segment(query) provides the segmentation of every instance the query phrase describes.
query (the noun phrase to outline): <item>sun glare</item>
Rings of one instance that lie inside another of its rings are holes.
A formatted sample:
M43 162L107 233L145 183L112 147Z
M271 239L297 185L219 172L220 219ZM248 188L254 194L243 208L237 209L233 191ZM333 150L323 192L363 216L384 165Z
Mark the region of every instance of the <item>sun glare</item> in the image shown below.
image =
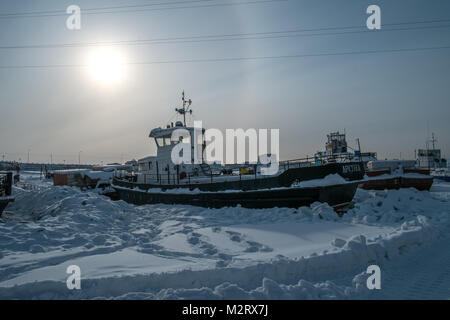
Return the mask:
M89 54L88 61L88 69L91 76L97 83L108 86L112 85L116 85L123 81L124 73L124 65L125 61L120 51L114 48L96 48Z

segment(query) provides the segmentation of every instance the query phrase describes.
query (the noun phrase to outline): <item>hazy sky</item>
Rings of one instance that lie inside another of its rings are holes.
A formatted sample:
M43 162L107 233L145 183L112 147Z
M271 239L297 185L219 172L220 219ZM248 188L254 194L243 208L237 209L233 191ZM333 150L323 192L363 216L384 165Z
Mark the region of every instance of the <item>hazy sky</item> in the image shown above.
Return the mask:
M407 52L396 52L256 60L124 65L121 81L107 85L92 76L92 67L85 67L89 56L101 48L93 45L76 47L28 48L0 49L0 66L40 65L46 68L0 68L0 156L6 154L6 160L26 160L29 149L31 161L49 162L53 152L53 162L77 162L80 150L82 162L97 163L144 157L153 151L148 134L152 128L165 125L170 118L174 121L174 108L178 107L182 89L193 100L194 119L201 120L206 128L280 128L281 159L306 156L323 149L327 132L346 129L349 144L355 147L355 138L360 138L363 151L376 151L381 158L413 157L414 149L425 147L428 123L431 132L436 134L439 146L447 157L450 153L450 49ZM271 56L299 55L450 46L450 1L446 0L293 0L266 3L165 10L178 5L156 5L167 2L182 2L188 0L96 0L39 0L4 0L0 2L0 47L11 46L102 42L285 31L289 30L331 28L321 36L306 36L220 41L161 43L111 46L111 50L121 56L125 63ZM71 31L66 28L67 15L52 15L45 17L5 17L1 14L25 12L64 11L73 3L82 8L82 30ZM371 4L380 5L382 12L382 31L343 34L341 27L364 26L367 18L366 9ZM145 4L155 10L93 14L86 14L83 9ZM216 0L196 3L189 1L183 7L236 2L250 2L246 0ZM449 20L433 24L391 25L398 23L428 21ZM49 67L55 65L73 65L69 67ZM383 31L392 28L402 28L397 31Z

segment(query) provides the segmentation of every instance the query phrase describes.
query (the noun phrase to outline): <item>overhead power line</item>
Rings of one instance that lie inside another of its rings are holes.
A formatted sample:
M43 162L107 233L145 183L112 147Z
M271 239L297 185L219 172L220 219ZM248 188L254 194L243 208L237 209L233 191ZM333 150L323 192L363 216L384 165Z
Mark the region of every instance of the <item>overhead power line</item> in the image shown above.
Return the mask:
M133 5L115 6L104 7L90 8L85 8L81 7L83 12L106 10L122 9L127 8L143 8L157 6L184 4L195 3L200 3L217 1L219 0L186 0L184 1L169 1L163 2L159 1L158 3L144 4ZM8 13L0 14L0 17L13 17L25 15L38 15L51 14L64 15L66 14L65 10L50 10L48 11L38 11L24 12Z
M449 28L450 25L437 25L399 28L390 28L392 29L383 28L377 31L369 30L364 26L331 27L323 28L298 29L281 31L275 31L248 33L220 34L212 35L206 35L179 37L173 37L146 39L126 40L112 41L65 43L21 45L0 46L0 49L24 49L57 48L71 48L76 47L99 46L132 45L143 45L162 44L181 43L204 42L230 41L239 40L267 39L297 37L307 37L351 34L372 33L400 31L419 30ZM429 23L435 23L435 21L408 22L387 24L384 26L392 26L415 25ZM450 22L450 19L446 20L439 20L439 22ZM341 32L321 32L330 30ZM351 30L352 29L364 29L362 30ZM349 30L351 31L340 31L341 30ZM308 32L316 32L314 33L306 33Z
M119 13L132 12L155 11L161 11L183 9L207 8L220 7L244 5L251 5L271 3L277 3L286 2L290 0L267 0L237 1L221 3L217 3L193 5L176 5L178 4L216 1L218 0L193 0L189 1L177 1L164 3L141 5L132 5L111 7L93 8L89 8L85 9L81 8L81 12L86 15ZM68 14L64 11L59 10L57 11L44 11L0 14L0 19L28 18L45 17L65 16ZM164 6L166 7L154 8L149 8L149 6Z
M446 50L450 49L450 45L448 46L430 47L393 49L377 50L353 51L330 53L301 54L291 55L264 56L244 57L219 58L201 59L165 60L167 61L154 61L134 62L124 63L121 65L147 65L170 64L198 63L217 62L251 61L258 60L265 60L286 59L301 58L316 57L337 56L356 55L373 54L394 53L409 52L430 51L439 50ZM79 68L90 67L86 64L58 64L52 65L46 64L48 65L22 65L0 66L0 69L33 69L56 68Z

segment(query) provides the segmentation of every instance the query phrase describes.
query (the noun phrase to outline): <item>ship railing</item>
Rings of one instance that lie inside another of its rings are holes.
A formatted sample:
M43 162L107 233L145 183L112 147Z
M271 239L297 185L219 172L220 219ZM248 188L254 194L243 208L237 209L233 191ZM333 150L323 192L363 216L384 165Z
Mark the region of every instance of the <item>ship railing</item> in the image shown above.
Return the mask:
M134 175L124 176L115 175L114 177L130 182L138 182L147 185L160 185L165 186L169 185L188 186L199 184L206 184L218 182L240 181L250 179L257 179L261 177L255 169L247 173L243 173L240 171L229 174L216 173L212 171L209 175L205 174L187 173L184 176L176 173L166 173L160 174L140 173L139 176L140 176L139 181L137 180L138 176ZM256 167L254 165L243 165L242 168Z
M166 172L153 174L147 173L140 173L139 183L147 185L160 185L165 186L169 185L188 186L192 186L198 184L206 184L220 182L233 182L251 179L257 180L267 177L261 175L258 169L261 165L244 163L245 164L238 164L227 167L223 167L220 172L209 171L209 174L202 174L193 172L184 174L173 172ZM279 171L282 172L289 169L309 167L318 166L330 163L345 162L352 160L351 156L341 155L336 155L332 156L317 156L281 161L279 163ZM132 182L137 182L137 175L122 176L114 176Z
M316 155L311 157L307 156L304 158L280 161L279 164L280 168L287 169L299 168L306 167L318 166L330 163L345 162L351 161L353 157L346 155Z

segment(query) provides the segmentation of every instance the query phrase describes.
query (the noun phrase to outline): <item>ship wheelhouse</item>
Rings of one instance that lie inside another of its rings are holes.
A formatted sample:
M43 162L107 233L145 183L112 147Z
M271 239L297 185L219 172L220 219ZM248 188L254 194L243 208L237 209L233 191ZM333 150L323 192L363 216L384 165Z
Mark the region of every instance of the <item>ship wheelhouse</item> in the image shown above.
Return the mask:
M199 128L189 127L185 126L181 121L177 121L174 126L173 122L165 128L154 128L148 136L154 140L157 150L156 156L150 156L143 158L138 161L139 166L138 183L156 183L163 184L167 183L171 184L181 176L181 180L189 175L197 175L200 171L194 163L194 158L195 130L200 130ZM172 160L172 152L174 147L181 142L189 143L191 147L191 164L184 163L179 165L174 164ZM197 159L202 159L204 147L203 140L199 144ZM178 134L179 138L176 140L173 139L173 132L180 129L186 130ZM203 133L206 129L201 129Z

